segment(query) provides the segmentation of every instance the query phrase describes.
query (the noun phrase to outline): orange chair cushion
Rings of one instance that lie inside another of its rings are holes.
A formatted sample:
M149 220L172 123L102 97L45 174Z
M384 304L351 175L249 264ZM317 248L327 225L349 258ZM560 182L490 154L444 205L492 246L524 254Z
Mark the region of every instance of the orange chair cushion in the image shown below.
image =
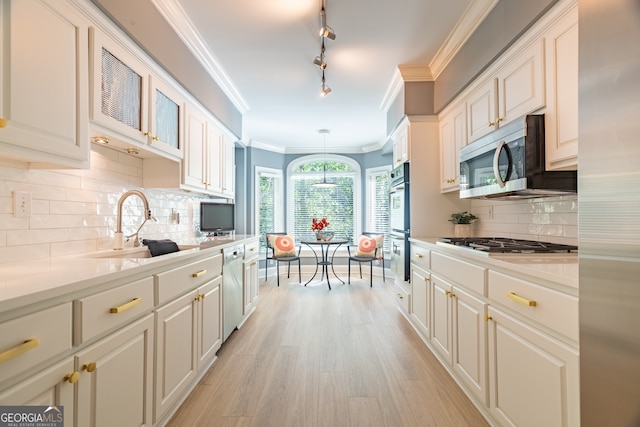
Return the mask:
M296 256L296 249L293 236L289 235L269 235L268 239L270 244L274 251L274 256L277 257Z
M358 245L357 249L356 256L361 257L375 257L377 247L382 245L382 236L370 236L372 237L361 235L358 241Z

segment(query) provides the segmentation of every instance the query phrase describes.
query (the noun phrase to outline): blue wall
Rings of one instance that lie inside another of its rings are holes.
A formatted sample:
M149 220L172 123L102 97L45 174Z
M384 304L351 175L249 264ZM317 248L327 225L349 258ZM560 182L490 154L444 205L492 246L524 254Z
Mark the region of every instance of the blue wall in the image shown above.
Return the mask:
M236 203L243 203L246 207L246 215L243 233L252 234L258 233L255 229L255 217L256 213L255 198L255 170L256 166L265 167L282 170L285 188L284 187L285 195L287 190L286 170L290 162L298 158L312 154L321 154L321 152L314 153L294 154L286 154L273 152L257 148L249 147L245 149L245 154L243 160L243 166L244 172L242 176L238 173L237 178L236 195L242 194L238 191L242 186L243 197L243 201L236 200ZM365 182L365 175L366 169L371 168L390 165L392 164L392 153L385 153L381 150L360 154L339 154L353 159L359 163L361 170L361 182ZM364 203L365 192L363 190L361 203ZM363 211L363 218L361 218L363 225L365 220ZM239 170L238 159L236 161L238 170ZM244 182L239 181L244 178Z

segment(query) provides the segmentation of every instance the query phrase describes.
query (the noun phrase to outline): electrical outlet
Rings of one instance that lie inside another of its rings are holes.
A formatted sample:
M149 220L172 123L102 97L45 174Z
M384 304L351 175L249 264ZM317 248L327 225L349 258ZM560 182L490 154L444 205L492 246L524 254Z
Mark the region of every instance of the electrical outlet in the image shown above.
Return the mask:
M494 210L493 206L489 206L488 215L489 219L494 219Z
M26 218L30 217L31 211L31 195L29 192L19 191L13 191L14 196L13 200L14 204L14 213L15 217L19 217Z

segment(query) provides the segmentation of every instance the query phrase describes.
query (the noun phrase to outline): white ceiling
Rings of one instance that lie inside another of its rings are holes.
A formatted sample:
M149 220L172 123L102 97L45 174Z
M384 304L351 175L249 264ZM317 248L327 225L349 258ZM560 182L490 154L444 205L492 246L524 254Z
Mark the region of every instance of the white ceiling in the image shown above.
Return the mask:
M318 129L330 129L326 139L327 150L337 152L364 152L382 147L387 139L386 107L399 79L398 65L421 65L420 73L428 79L441 71L447 60L498 0L325 0L327 24L335 30L336 39L326 41L326 82L333 92L321 98L321 69L312 63L320 51L319 29L322 0L244 0L240 1L212 0L151 0L185 42L203 61L243 115L242 139L248 145L288 152L317 152L324 140Z

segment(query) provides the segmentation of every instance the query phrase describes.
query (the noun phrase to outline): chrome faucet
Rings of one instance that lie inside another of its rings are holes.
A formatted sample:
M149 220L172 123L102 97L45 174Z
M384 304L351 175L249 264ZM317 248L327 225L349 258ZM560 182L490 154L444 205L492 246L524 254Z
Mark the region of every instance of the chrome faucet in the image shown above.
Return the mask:
M116 250L123 249L122 217L122 209L124 202L129 196L136 195L142 200L144 208L145 217L142 223L134 233L126 237L128 239L135 236L134 246L139 246L139 242L138 233L147 220L152 219L155 221L157 220L152 216L146 196L141 192L137 190L131 190L124 193L120 198L118 202L117 215L117 228L115 234L114 249Z

